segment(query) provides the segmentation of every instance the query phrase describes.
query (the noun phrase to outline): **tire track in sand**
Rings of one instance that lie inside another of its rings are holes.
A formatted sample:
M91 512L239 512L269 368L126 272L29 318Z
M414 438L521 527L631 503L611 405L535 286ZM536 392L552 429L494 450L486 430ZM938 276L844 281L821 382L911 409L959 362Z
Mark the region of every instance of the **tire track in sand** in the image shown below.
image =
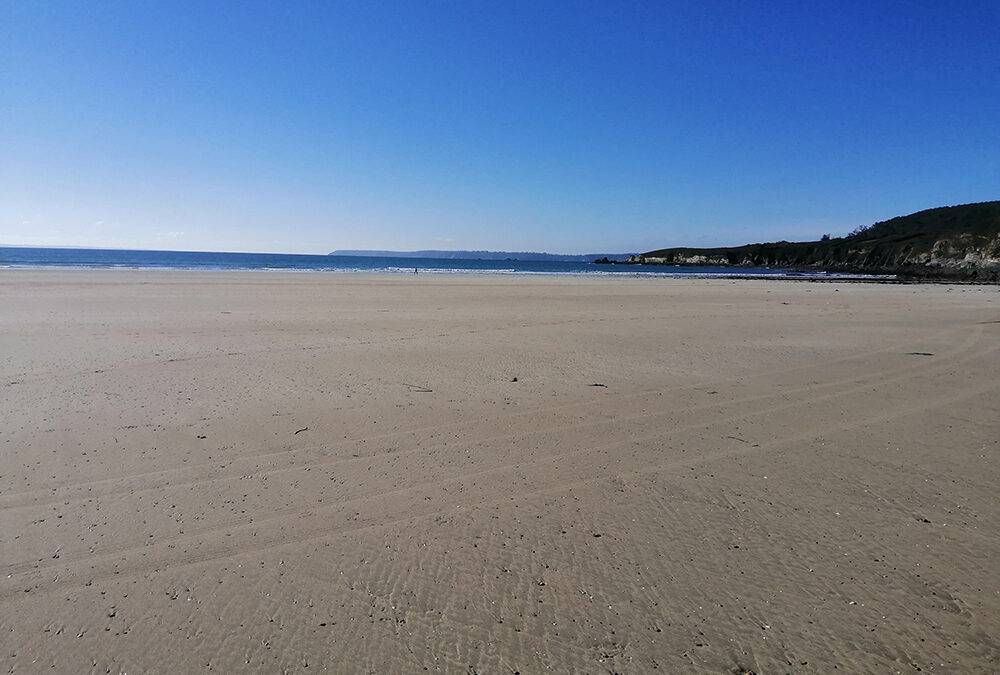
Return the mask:
M290 464L287 468L273 471L297 470L305 466L327 466L342 462L360 462L387 454L377 453L326 461L326 449L334 445L341 449L361 446L371 442L394 440L399 444L408 439L421 440L424 434L454 432L483 425L481 420L457 422L364 437L341 443L321 443L293 449L282 449L166 469L124 475L77 483L52 485L29 490L8 492L0 495L0 511L24 507L53 505L60 502L93 499L93 489L106 486L97 493L102 497L140 493L168 487L187 487L210 481L226 480L226 475L213 474L205 475L205 471L216 467L228 469L233 478L255 473L252 463L278 457ZM881 372L863 376L856 376L803 385L766 394L685 406L673 411L679 413L719 408L750 405L768 399L789 397L804 393L811 394L852 383L862 387L866 382L886 380L886 373ZM602 409L606 402L600 400L580 401L515 412L503 418L505 423L539 428L530 418L583 408L580 415L593 408ZM889 349L876 350L831 361L782 369L781 374L812 368L821 372L832 364L865 359L878 354L892 354L906 348L906 342ZM977 325L973 330L953 329L946 332L962 332L966 338L954 351L940 355L935 364L936 368L973 348L981 336L983 326ZM624 395L615 400L638 401L648 399L649 405L661 398L662 392L653 390ZM925 363L905 364L892 371L892 376L912 372L926 372L928 367ZM672 394L713 386L712 382L703 382L674 390ZM485 442L509 436L493 434L473 440L463 439L465 444ZM744 378L749 381L775 378L774 372ZM394 455L399 456L427 452L426 446ZM551 430L577 428L578 423L568 423L562 426L545 427ZM290 463L304 457L303 463ZM187 475L198 476L184 480ZM49 499L39 501L43 495ZM136 484L146 480L146 485Z
M520 472L515 481L517 488L529 484L539 472L531 472L532 466L566 462L565 466L551 472L560 479L551 485L532 485L529 490L512 493L508 486L498 490L493 499L503 501L515 494L520 496L556 491L608 477L584 461L587 455L606 453L613 448L663 442L684 430L672 429L638 439L633 437L607 445L538 456L532 461L517 462L445 477L440 480L372 494L323 507L294 510L252 523L236 521L209 530L155 542L144 546L132 546L69 559L59 563L16 567L8 573L29 574L36 579L57 570L56 580L66 581L84 575L77 569L90 564L95 577L126 572L155 569L169 565L187 565L237 554L251 553L310 540L446 512L453 508L488 503L489 499L450 498L443 510L438 504L424 504L440 497L440 491L461 493L464 482L481 476ZM741 446L678 459L660 465L646 464L631 470L615 471L616 476L699 463L729 456L768 451L805 439L885 421L991 393L1000 385L988 384L975 389L935 397L877 414L833 424L799 435L791 435L757 447ZM386 497L411 494L411 498L400 508L366 518L364 522L350 522L360 519L360 511L344 514L349 522L332 528L327 527L331 512L344 510L346 506L370 503L385 508ZM265 521L285 520L279 531L257 536ZM792 403L736 416L742 418L762 415L796 406ZM990 347L963 358L959 362L991 355L999 347ZM242 545L225 544L217 533L227 528L226 537L236 535ZM716 427L734 418L711 421L708 426L696 424L687 429ZM856 393L852 389L825 395L824 400ZM949 362L923 372L927 374L954 366ZM898 376L883 382L888 384L908 380L911 376ZM183 552L175 553L182 537L187 547ZM139 552L146 561L128 561ZM187 553L192 547L205 549L196 553ZM566 478L582 473L591 477ZM129 565L118 568L116 559ZM409 514L400 517L397 510Z

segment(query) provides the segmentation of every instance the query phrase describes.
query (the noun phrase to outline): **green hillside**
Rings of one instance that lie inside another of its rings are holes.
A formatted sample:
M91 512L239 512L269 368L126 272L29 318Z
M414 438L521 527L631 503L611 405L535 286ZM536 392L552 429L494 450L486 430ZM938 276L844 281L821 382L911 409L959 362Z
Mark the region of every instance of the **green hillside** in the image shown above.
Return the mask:
M1000 200L931 209L877 223L844 237L807 242L783 242L752 244L737 247L697 248L678 247L657 250L629 258L631 263L742 266L772 266L872 273L889 273L912 277L962 278L995 281L1000 279Z

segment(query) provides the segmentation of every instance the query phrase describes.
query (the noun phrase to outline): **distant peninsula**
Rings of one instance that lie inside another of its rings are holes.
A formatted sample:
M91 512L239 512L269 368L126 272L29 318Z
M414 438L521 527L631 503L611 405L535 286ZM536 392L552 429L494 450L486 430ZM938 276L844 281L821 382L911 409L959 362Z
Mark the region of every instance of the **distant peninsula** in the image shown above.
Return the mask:
M357 257L423 258L432 259L497 260L525 261L534 262L542 261L547 262L592 262L596 259L605 258L609 261L623 262L635 255L631 253L615 254L600 253L577 255L554 254L539 252L474 251L470 250L429 250L407 251L369 250L336 250L328 254L334 256Z
M1000 282L1000 200L935 208L858 228L847 236L831 238L825 234L819 241L758 243L734 247L700 248L677 247L661 249L628 257L625 264L752 267L769 266L794 269L895 275L906 278L947 279Z

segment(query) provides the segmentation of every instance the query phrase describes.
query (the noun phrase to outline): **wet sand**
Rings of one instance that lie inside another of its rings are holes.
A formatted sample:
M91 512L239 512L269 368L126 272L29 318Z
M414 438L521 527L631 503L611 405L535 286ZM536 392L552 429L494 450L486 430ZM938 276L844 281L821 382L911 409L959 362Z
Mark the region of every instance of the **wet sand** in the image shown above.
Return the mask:
M968 286L891 286L711 280L442 277L320 274L1 270L0 295L0 655L11 672L314 672L400 673L677 672L995 672L1000 657L1000 288Z

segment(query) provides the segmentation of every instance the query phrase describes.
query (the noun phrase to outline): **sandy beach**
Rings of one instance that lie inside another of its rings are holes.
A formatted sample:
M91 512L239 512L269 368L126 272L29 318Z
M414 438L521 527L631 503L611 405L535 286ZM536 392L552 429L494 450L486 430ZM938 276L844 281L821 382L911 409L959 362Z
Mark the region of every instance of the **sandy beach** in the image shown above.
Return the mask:
M999 287L702 280L186 272L2 270L0 280L0 643L4 669L14 673L222 672L467 673L827 673L996 672L1000 658L1000 298Z

